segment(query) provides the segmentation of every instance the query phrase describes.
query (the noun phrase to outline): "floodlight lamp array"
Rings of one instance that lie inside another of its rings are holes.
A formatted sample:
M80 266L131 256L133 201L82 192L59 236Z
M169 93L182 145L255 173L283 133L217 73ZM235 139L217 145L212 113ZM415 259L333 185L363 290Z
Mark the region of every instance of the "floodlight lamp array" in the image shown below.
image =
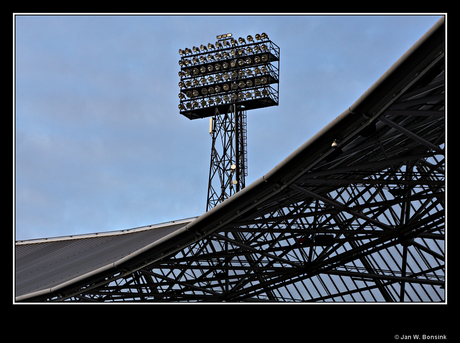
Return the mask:
M217 40L215 44L210 43L197 47L178 49L181 56L179 61L180 69L179 73L180 80L178 84L180 89L179 97L180 101L179 106L180 113L190 119L204 118L215 115L216 110L232 104L237 104L243 109L252 109L278 105L279 64L280 50L278 46L269 40L266 33L258 34L253 37L249 35L245 39L241 37L237 39L233 38L231 33L216 36Z

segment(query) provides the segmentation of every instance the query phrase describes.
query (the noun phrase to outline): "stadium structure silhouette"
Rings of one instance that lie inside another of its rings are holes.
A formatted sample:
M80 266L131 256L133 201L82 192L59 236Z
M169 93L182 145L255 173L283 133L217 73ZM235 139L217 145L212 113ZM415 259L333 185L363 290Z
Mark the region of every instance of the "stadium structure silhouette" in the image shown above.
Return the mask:
M445 21L442 17L352 105L265 175L198 217L127 230L21 241L15 242L15 302L64 301L105 302L130 301L153 302L445 302L446 261L445 257Z

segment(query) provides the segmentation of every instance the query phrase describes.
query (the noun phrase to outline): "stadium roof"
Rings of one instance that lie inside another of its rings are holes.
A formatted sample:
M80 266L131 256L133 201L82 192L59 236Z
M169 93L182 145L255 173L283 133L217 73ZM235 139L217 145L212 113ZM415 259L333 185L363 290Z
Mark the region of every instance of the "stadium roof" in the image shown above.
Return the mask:
M197 218L126 231L16 242L16 300L65 299L88 296L87 300L112 301L128 296L119 289L127 287L133 299L148 299L142 292L149 287L150 297L159 301L203 300L218 301L245 301L290 299L294 301L355 301L359 294L364 301L444 301L445 266L444 231L445 102L444 45L445 28L443 17L351 106L269 172L233 196ZM126 280L136 274L149 276L148 286ZM227 274L218 276L210 271L225 270ZM122 279L126 281L112 287L111 282Z
M167 240L172 236L181 232L186 224L190 223L191 219L187 219L127 230L99 233L30 240L16 242L16 300L33 296L54 292L66 286L116 267L126 261Z

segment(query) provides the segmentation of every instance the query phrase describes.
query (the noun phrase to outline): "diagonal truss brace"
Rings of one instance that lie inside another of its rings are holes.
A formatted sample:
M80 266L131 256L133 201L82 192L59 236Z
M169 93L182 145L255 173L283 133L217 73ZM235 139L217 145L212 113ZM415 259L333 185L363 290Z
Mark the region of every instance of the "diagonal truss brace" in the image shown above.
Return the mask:
M427 141L426 140L410 131L394 122L387 118L383 116L382 116L378 119L381 121L404 134L413 139L419 143L427 147L432 150L436 151L440 154L444 155L444 150L438 146Z
M290 187L293 189L308 195L338 209L349 213L355 216L363 219L385 230L395 231L395 229L381 222L374 219L370 218L363 214L359 212L355 211L344 205L336 201L321 195L315 193L302 187L292 184Z

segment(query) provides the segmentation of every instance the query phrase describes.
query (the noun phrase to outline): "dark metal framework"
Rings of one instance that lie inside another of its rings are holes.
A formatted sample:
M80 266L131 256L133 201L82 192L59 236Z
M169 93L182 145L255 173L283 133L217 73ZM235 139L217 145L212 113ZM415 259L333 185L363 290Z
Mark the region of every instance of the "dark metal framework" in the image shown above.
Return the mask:
M182 245L178 241L161 256L151 258L131 269L121 270L96 283L54 295L48 300L187 302L201 301L230 302L260 301L305 302L445 302L445 114L444 23L442 19L375 84L351 107L269 173L196 220L193 239Z
M227 112L222 114L217 111L216 115L210 120L210 133L212 137L211 159L208 186L206 212L220 203L245 187L245 178L247 174L247 115L246 111L242 111L236 103L228 106Z

